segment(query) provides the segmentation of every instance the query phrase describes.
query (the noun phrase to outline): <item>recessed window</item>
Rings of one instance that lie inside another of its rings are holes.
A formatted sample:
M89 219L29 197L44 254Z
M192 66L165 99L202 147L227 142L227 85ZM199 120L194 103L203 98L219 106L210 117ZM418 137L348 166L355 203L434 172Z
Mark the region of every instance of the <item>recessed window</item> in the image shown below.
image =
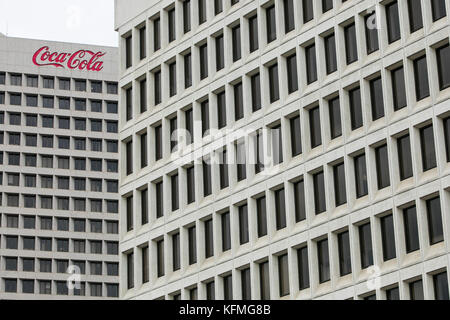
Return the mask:
M196 228L197 227L193 226L188 229L188 251L189 265L194 265L197 261L197 243L196 238L197 240L196 232Z
M387 144L379 147L375 148L375 157L376 161L377 177L378 189L380 190L390 186L389 162Z
M368 193L367 175L366 164L366 158L365 154L364 154L354 157L355 176L356 194L356 199L361 198L367 195Z
M317 75L316 54L316 49L315 44L314 44L307 46L305 49L306 67L307 83L308 85L316 81L317 81Z
M327 74L330 74L336 71L337 71L337 67L336 46L335 35L334 33L330 35L329 35L324 38L325 50L326 66Z
M335 203L336 207L338 207L346 203L347 201L346 190L345 171L345 167L344 163L340 163L342 164L335 165L333 168L334 183L335 193Z
M361 94L360 89L359 87L349 91L350 113L352 130L355 130L362 127L363 125L363 116L362 111Z
M252 111L255 112L261 109L262 105L261 100L261 91L260 74L258 73L252 76L251 77L251 86L252 106Z
M329 258L328 239L323 239L325 240L318 241L317 244L318 269L319 271L319 283L324 283L329 281L330 279L330 263Z
M179 183L178 174L171 176L171 201L172 207L171 205L172 212L177 211L179 208Z
M420 140L421 144L422 162L422 167L424 172L436 168L437 164L434 138L433 125L429 125L420 129Z
M376 13L371 14L373 15L367 15L364 20L365 22L366 47L366 50L368 55L379 50L378 28L375 27L377 16L376 18Z
M179 270L181 266L180 255L180 234L178 233L172 235L172 255L173 271L175 271Z
M423 282L421 278L420 280L419 280L409 283L409 286L410 300L424 300Z
M386 6L387 32L389 45L390 44L400 39L401 35L400 32L399 13L397 0L387 5Z
M286 58L287 75L288 79L288 93L290 94L298 90L298 83L297 62L297 54L293 54Z
M125 64L126 68L130 68L132 65L132 37L131 35L125 38ZM82 90L78 90L76 91L80 91Z
M243 245L249 242L249 232L248 211L248 207L245 203L245 205L243 205L238 208L239 216L239 240L241 245Z
M256 14L255 16L250 17L248 21L249 25L249 43L250 53L254 52L255 51L259 48L258 29L258 22Z
M314 0L302 0L303 8L303 23L305 24L313 19L314 19Z
M405 85L404 69L403 66L401 66L391 71L392 88L392 92L394 105L394 111L397 111L407 106L407 101Z
M275 202L276 224L276 229L279 230L286 228L287 224L286 219L286 211L285 196L285 192L284 188L282 189L277 190L274 192Z
M422 12L421 1L415 0L408 0L407 3L408 7L408 11L410 28L410 32L412 33L423 28Z
M205 257L206 259L212 257L214 254L214 249L213 230L213 221L214 220L210 219L204 222L205 240Z
M433 19L434 22L446 16L446 7L445 0L431 0L432 13Z
M189 0L184 0L183 3L183 28L185 34L191 30L191 1Z
M449 295L448 278L447 273L446 271L435 275L433 275L434 295L435 300L449 300Z
M208 48L206 43L199 47L200 59L200 80L202 80L208 77ZM176 88L175 91L176 93Z
M265 197L261 197L256 200L257 214L257 222L258 236L259 238L263 237L267 235L267 222L266 201L266 197L264 196Z
M157 259L156 264L157 262L157 277L159 278L164 276L165 275L165 271L164 252L164 240L160 240L156 242L156 247Z
M235 120L237 121L243 118L244 118L244 114L243 95L243 86L241 81L233 86L234 98L234 102Z
M232 39L233 51L232 49L233 57L233 62L235 62L241 59L241 30L240 25L238 25L232 28Z
M427 212L428 222L428 227L430 244L433 245L444 241L443 227L441 209L440 199L441 198L437 197L426 201Z
M308 246L307 248L306 246L299 249L297 249L298 268L299 282L299 289L302 290L309 288L310 284L309 275L308 251Z
M342 136L342 127L341 118L340 103L339 96L328 101L329 111L330 128L331 138L332 140Z
M360 246L361 264L361 268L364 269L368 268L368 267L373 265L373 257L372 244L371 231L371 227L370 223L366 223L366 224L359 226L358 231L359 229L359 242Z
M350 232L346 231L339 234L338 235L338 240L339 262L340 277L350 274L352 272L351 261L351 255L350 246L349 233Z
M440 90L443 90L449 87L450 87L450 45L448 44L444 46L437 49L436 50L437 62L438 68L439 82Z
M344 28L345 41L346 53L346 58L347 64L350 64L358 60L357 44L356 37L356 30L355 23L352 23Z
M274 103L280 99L279 92L279 81L278 68L278 64L274 64L268 68L269 75L269 79L270 99L270 103Z
M382 240L383 256L384 261L388 261L396 258L396 250L395 239L394 222L393 215L391 214L380 218Z
M281 298L290 294L289 283L289 273L288 256L289 255L285 254L278 257L278 262L279 284L279 292Z
M372 116L372 120L375 121L384 117L385 116L384 105L383 94L382 81L381 76L369 81L370 91L371 102Z
M171 8L173 9L168 10L168 37L169 43L174 41L176 37L176 25L175 8Z
M195 170L193 166L187 169L186 169L187 189L187 203L190 204L195 202Z
M430 91L428 79L428 71L426 57L425 55L418 58L413 61L414 67L414 73L415 85L416 97L417 101L422 100L430 96Z
M276 18L275 5L271 5L270 7L266 8L266 12L267 38L267 43L269 43L275 40L277 36L276 33Z
M216 71L222 70L224 67L225 62L224 59L224 38L223 33L215 38L216 52Z
M261 300L270 300L270 279L269 262L267 261L259 264L260 284L260 296Z
M305 181L301 180L293 184L294 192L294 200L296 223L306 220L306 212L305 197L304 182Z
M413 173L411 151L410 136L407 134L397 139L397 144L399 164L400 178L401 182L402 181L412 177Z
M311 148L313 149L321 145L322 144L321 131L320 111L319 107L314 107L313 109L309 110L310 130L310 136Z
M230 217L230 213L226 212L221 215L222 240L222 251L225 252L230 250L231 248L231 232Z
M314 195L314 199L315 211L316 215L320 214L326 211L326 202L325 191L324 172L322 171L313 175Z

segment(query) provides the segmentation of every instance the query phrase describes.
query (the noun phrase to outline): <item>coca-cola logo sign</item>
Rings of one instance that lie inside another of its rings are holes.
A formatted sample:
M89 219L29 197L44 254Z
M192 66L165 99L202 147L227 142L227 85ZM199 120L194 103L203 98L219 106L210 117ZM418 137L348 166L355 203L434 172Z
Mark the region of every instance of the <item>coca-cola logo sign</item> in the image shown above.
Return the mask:
M78 70L82 71L84 70L98 72L103 69L103 61L99 60L107 53L103 52L95 52L88 50L79 50L73 53L55 52L51 52L49 46L44 46L35 52L32 59L34 64L37 66L53 66L59 68L66 68L72 70Z

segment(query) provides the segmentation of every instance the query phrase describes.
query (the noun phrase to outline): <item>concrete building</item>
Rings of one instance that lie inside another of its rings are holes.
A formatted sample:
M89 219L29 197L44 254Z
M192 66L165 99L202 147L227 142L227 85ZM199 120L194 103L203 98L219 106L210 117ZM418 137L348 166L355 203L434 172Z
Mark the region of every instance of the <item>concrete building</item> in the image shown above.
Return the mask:
M450 48L450 1L302 0L194 0L130 1L116 0L116 28L120 35L120 168L121 222L120 243L121 299L449 299L448 283L450 224Z
M118 48L15 38L0 35L0 291L0 299L109 299L118 297L118 225L118 95L117 91L118 71ZM67 284L69 267L81 274L70 279L80 282L80 286L71 291Z

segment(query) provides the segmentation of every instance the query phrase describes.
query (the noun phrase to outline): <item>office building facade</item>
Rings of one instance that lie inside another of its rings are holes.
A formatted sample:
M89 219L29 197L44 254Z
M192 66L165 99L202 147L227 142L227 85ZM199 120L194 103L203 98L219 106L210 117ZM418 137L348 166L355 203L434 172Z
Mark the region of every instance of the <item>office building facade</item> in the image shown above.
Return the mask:
M116 28L120 35L120 199L121 218L120 247L121 297L125 299L234 299L238 300L261 299L449 299L448 283L450 222L450 46L450 4L448 0L416 1L334 0L326 1L304 0L198 0L126 1L116 0Z

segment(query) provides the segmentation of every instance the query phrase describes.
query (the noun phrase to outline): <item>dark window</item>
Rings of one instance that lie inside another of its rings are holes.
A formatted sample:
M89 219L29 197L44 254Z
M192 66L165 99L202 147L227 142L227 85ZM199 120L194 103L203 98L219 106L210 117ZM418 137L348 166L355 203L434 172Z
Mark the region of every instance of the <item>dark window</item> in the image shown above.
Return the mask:
M192 265L196 263L197 261L197 247L196 238L197 240L196 233L196 228L195 226L188 228L188 239L189 261L189 265Z
M359 242L360 246L361 264L361 268L364 269L368 268L368 267L373 265L372 239L371 238L371 227L370 223L366 223L366 224L359 226L358 231L359 229Z
M407 2L408 8L409 20L410 28L410 32L413 33L418 30L423 28L422 12L421 1L419 0L408 0L408 4Z
M142 225L144 225L148 223L148 189L145 189L141 191L141 221Z
M218 71L224 68L224 63L225 65L224 58L224 38L223 34L218 36L217 36L215 40L216 48L216 70Z
M410 300L424 300L423 283L421 278L420 280L419 280L409 283L409 286Z
M400 300L399 288L398 287L394 287L394 288L386 290L386 300Z
M171 151L172 153L176 151L177 150L178 140L178 132L177 130L178 126L177 122L177 118L176 117L169 120L170 122L170 145Z
M242 300L251 300L251 283L250 272L250 268L246 268L246 269L241 270L241 282L242 296Z
M346 54L346 58L347 64L350 64L358 60L357 44L356 35L356 30L355 23L352 23L344 28L345 40Z
M140 49L140 58L141 60L145 58L146 58L146 28L145 26L140 29L139 30Z
M296 54L294 54L286 58L287 69L288 87L288 93L290 94L298 90L298 83L297 62L297 58Z
M163 276L164 276L165 272L164 250L164 240L160 240L156 242L157 256L157 277L159 278Z
M405 180L413 176L412 162L411 151L410 138L409 134L404 136L397 139L397 144L399 164L400 178L401 181Z
M187 169L186 168L187 187L187 203L190 204L194 202L195 202L195 171L194 167L191 167Z
M347 201L346 190L345 171L345 167L344 162L333 167L334 180L335 196L335 203L336 207L338 207L346 203Z
M133 224L134 226L133 217L134 213L133 212L133 196L129 196L131 197L126 198L126 216L127 230L128 232L132 230L133 230Z
M146 79L144 79L140 81L140 112L143 113L147 111L147 83Z
M295 212L296 222L298 222L302 221L306 219L306 212L305 197L304 182L302 179L301 181L294 183L293 188L294 186L294 196Z
M258 236L259 238L263 237L267 235L267 220L266 201L266 196L259 198L256 200L257 210L257 222Z
M273 164L276 165L280 164L284 161L283 156L283 147L282 134L281 125L277 125L279 126L274 127L271 129L272 145L272 152Z
M192 57L191 53L187 53L184 57L184 78L185 88L188 88L192 86Z
M377 177L378 189L380 190L390 186L389 165L388 154L388 150L387 145L383 145L383 146L378 147L375 149L375 153L377 173Z
M366 158L365 153L354 158L355 176L356 194L356 198L360 198L366 196L368 193L367 177L366 162Z
M447 272L443 272L432 276L434 277L433 278L435 300L449 300L449 296L448 279Z
M153 26L154 40L153 44L154 48L154 51L158 51L159 50L161 46L160 27L160 19L159 17L153 20Z
M127 90L126 88L126 120L128 121L132 119L133 115L133 93L132 88L128 88Z
M239 207L239 235L240 243L241 245L245 244L249 242L249 234L248 213L248 207L247 205L243 205Z
M291 31L295 29L295 20L294 5L294 1L292 0L284 0L284 11L285 29L285 33L289 33Z
M425 98L430 96L430 90L429 86L428 77L427 65L426 56L421 57L414 60L414 70L415 86L416 96L417 102Z
M366 46L367 54L370 54L379 50L378 28L374 27L375 23L376 25L376 20L377 18L375 13L371 14L373 15L367 15L365 18L365 28L366 42Z
M256 159L255 170L255 174L257 174L263 171L264 169L264 153L263 134L261 129L257 130L255 136L254 134L254 138L255 142L254 141Z
M285 192L284 188L274 192L275 200L276 225L277 230L280 230L286 228L286 211L285 196Z
M253 112L255 112L260 109L261 109L261 91L260 76L259 72L251 77L251 88L252 104L252 108Z
M434 168L436 168L437 164L436 160L435 145L434 139L433 126L429 125L420 129L421 151L422 155L422 159L423 171L425 172Z
M217 15L223 11L223 0L214 0L214 9L215 15Z
M279 283L279 289L280 297L282 297L286 296L290 294L289 283L289 271L288 260L288 256L289 255L285 254L283 255L278 257L278 261Z
M446 7L445 0L431 0L432 9L433 21L436 21L446 16Z
M325 192L324 175L323 171L313 175L314 193L314 199L315 211L316 215L320 214L326 211L326 201Z
M394 227L393 214L380 218L381 228L382 242L383 250L383 254L384 262L395 258L396 257L395 234Z
M406 252L409 253L416 251L420 249L417 218L416 207L412 206L403 210L403 220L404 222L405 234Z
M394 42L400 39L401 36L400 31L399 14L397 1L395 1L385 6L387 7L386 8L387 30L388 36L388 40L389 44Z
M198 0L198 5L199 13L198 11L199 21L199 25L204 24L202 23L206 22L207 18L206 4L206 0Z
M214 254L214 249L213 230L213 221L214 220L210 219L204 222L205 236L205 258L209 258L213 256Z
M303 22L304 24L314 19L314 0L302 0L303 6Z
M163 209L163 183L161 182L155 184L155 188L156 208L156 217L157 219L163 217L164 214Z
M302 290L309 288L310 284L309 275L309 270L308 253L308 249L307 247L303 247L297 250L298 267L299 283L299 289Z
M133 172L133 145L132 141L126 143L126 169L127 175L131 175Z
M176 36L176 25L175 8L173 8L168 11L168 37L169 43L175 40Z
M397 68L396 69L391 71L392 86L392 90L394 106L394 111L397 111L407 106L407 100L405 86L404 69L402 65L401 67Z
M215 300L215 282L213 281L206 284L206 300L209 301Z
M443 228L441 209L440 199L441 198L437 197L426 201L429 235L430 245L433 245L444 241Z
M161 103L162 95L161 91L162 93L161 84L162 86L161 79L161 71L156 71L154 74L154 101L155 105L157 105Z
M232 32L233 56L233 62L237 61L241 59L241 30L240 25L238 25L232 28Z
M352 130L355 130L363 126L363 116L362 111L361 94L360 89L359 87L349 91L350 110L351 120Z
M329 258L328 243L328 239L323 239L325 240L318 241L317 244L317 250L319 275L319 283L324 283L330 280L330 267Z
M194 129L193 114L193 110L191 109L185 111L185 122L186 136L185 140L187 145L189 145L193 143L194 141Z
M279 100L279 81L278 68L278 64L274 64L268 68L269 74L270 97L270 103L274 103L274 102Z
M246 153L245 142L238 142L240 143L236 143L235 148L236 146L236 153L237 173L237 180L240 181L244 180L247 176L246 169Z
M234 96L235 121L236 120L237 121L243 118L244 116L243 94L243 89L242 82L241 82L239 83L238 83L233 86Z
M437 49L436 50L437 62L438 68L439 80L440 90L443 90L449 87L450 87L450 45L448 44L444 46Z
M325 51L326 65L327 74L330 74L336 71L337 71L337 65L336 48L335 35L334 33L324 38L325 47Z
M211 168L211 164L204 161L202 162L203 176L203 183L204 197L206 197L212 194L212 183Z
M302 153L301 130L300 116L295 117L291 119L290 120L291 139L291 143L292 155L294 158Z
M190 31L191 29L191 1L189 0L184 0L183 3L183 23L184 33L186 33Z
M177 94L177 86L176 67L176 62L174 62L169 64L169 87L170 97L172 97ZM202 52L202 50L199 51Z
M385 113L384 108L383 94L382 81L381 77L378 77L370 81L370 91L371 99L372 117L373 121L375 121L379 119L384 117Z
M322 144L321 131L320 115L320 111L319 107L315 107L309 111L310 124L310 128L311 148L313 149L321 145Z
M229 186L228 167L227 155L227 151L225 150L224 149L221 153L220 164L219 168L220 170L220 185L221 189L223 189Z
M128 36L125 40L125 54L126 64L126 68L130 68L132 65L132 36Z
M257 17L256 15L249 18L249 39L250 53L255 51L259 48L258 31L258 22Z
M227 212L221 215L222 238L222 251L225 252L231 249L231 231L230 218L230 214L231 213Z
M172 212L178 210L179 208L179 187L178 174L171 176L171 201L172 207L171 205Z
M260 280L260 291L261 289L260 295L260 299L263 300L270 300L270 279L269 262L267 261L259 264Z
M225 93L224 91L217 94L217 98L218 118L218 129L220 129L224 128L227 124L227 118L226 113L227 115L226 108L226 100Z
M177 234L172 235L172 244L173 246L172 251L173 267L173 271L175 271L179 270L181 265L180 256L180 235L179 233L175 233Z
M205 43L199 47L200 59L200 80L202 80L208 77L208 55L207 44Z
M269 6L271 7L266 8L266 13L267 33L267 42L269 43L275 40L277 36L276 33L276 20L275 5Z
M334 139L339 137L342 136L342 128L341 119L340 102L339 97L334 98L328 101L329 109L330 128L331 134L331 138Z
M228 276L223 277L224 295L224 300L232 300L233 298L232 278L232 275L228 275Z
M317 81L317 74L316 55L316 51L315 44L313 44L305 48L306 63L307 83L308 85L316 81Z
M350 232L346 231L339 234L338 235L338 242L339 258L339 262L340 276L344 276L349 274L352 272L351 261L351 253L350 248L349 233Z

